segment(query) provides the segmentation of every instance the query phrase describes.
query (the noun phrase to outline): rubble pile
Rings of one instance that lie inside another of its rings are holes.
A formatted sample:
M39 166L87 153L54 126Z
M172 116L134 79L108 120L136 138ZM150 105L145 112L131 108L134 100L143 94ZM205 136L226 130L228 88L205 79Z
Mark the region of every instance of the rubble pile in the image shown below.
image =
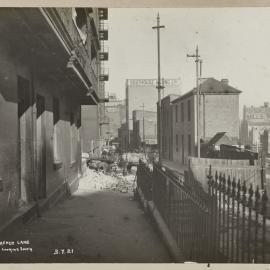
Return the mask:
M107 174L102 171L96 171L92 169L87 168L85 173L85 177L80 180L80 188L83 189L87 189L108 190L122 192L122 193L133 192L135 176L135 174L130 174L126 176L122 176L124 175L118 171L118 170L111 173Z

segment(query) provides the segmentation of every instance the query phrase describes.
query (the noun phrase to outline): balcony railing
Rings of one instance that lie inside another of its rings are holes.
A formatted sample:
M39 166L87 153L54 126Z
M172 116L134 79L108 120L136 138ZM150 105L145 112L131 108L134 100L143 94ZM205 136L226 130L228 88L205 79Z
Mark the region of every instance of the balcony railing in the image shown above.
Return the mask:
M73 42L74 50L74 55L82 67L86 75L90 81L92 85L93 88L97 91L98 84L97 83L97 73L98 75L97 68L97 62L95 61L91 61L90 55L89 55L91 38L88 33L85 43L83 40L78 29L75 24L72 17L72 9L70 8L55 8L55 9L67 31L70 37Z

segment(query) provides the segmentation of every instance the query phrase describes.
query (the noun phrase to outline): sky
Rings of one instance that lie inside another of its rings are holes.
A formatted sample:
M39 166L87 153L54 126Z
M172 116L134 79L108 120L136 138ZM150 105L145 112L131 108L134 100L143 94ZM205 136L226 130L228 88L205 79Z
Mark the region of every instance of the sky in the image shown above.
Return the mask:
M165 29L161 29L161 76L165 78L181 78L181 90L182 94L192 89L196 83L196 72L194 59L185 57L187 53L193 54L197 44L199 48L199 53L203 61L202 72L202 77L213 77L217 79L228 78L230 85L242 91L240 95L240 113L243 105L261 106L265 102L270 100L270 8L162 8L158 9L148 8L110 8L108 24L109 28L109 59L108 63L110 78L106 88L108 93L116 93L119 98L125 98L125 80L140 78L157 78L157 32L151 28L156 24L157 11L160 15L161 25L165 25Z

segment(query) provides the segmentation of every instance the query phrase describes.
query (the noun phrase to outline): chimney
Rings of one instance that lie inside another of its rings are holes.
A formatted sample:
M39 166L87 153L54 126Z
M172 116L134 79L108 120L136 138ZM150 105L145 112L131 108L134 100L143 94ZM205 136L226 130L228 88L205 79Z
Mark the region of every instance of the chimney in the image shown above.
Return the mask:
M269 107L269 102L264 102L264 107L267 108Z
M222 84L227 86L229 84L229 80L224 78L225 79L221 79L221 82Z

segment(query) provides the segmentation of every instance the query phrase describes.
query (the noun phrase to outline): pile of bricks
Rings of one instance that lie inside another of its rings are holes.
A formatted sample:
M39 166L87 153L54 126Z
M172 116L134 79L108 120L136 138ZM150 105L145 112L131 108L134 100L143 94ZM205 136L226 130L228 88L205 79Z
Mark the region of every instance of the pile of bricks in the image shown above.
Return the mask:
M103 172L98 172L94 170L87 168L85 175L85 177L80 180L80 189L86 189L107 190L116 191L124 193L131 192L133 192L135 176L134 174L130 174L125 176L122 175L124 174L117 172L119 173L106 174Z

